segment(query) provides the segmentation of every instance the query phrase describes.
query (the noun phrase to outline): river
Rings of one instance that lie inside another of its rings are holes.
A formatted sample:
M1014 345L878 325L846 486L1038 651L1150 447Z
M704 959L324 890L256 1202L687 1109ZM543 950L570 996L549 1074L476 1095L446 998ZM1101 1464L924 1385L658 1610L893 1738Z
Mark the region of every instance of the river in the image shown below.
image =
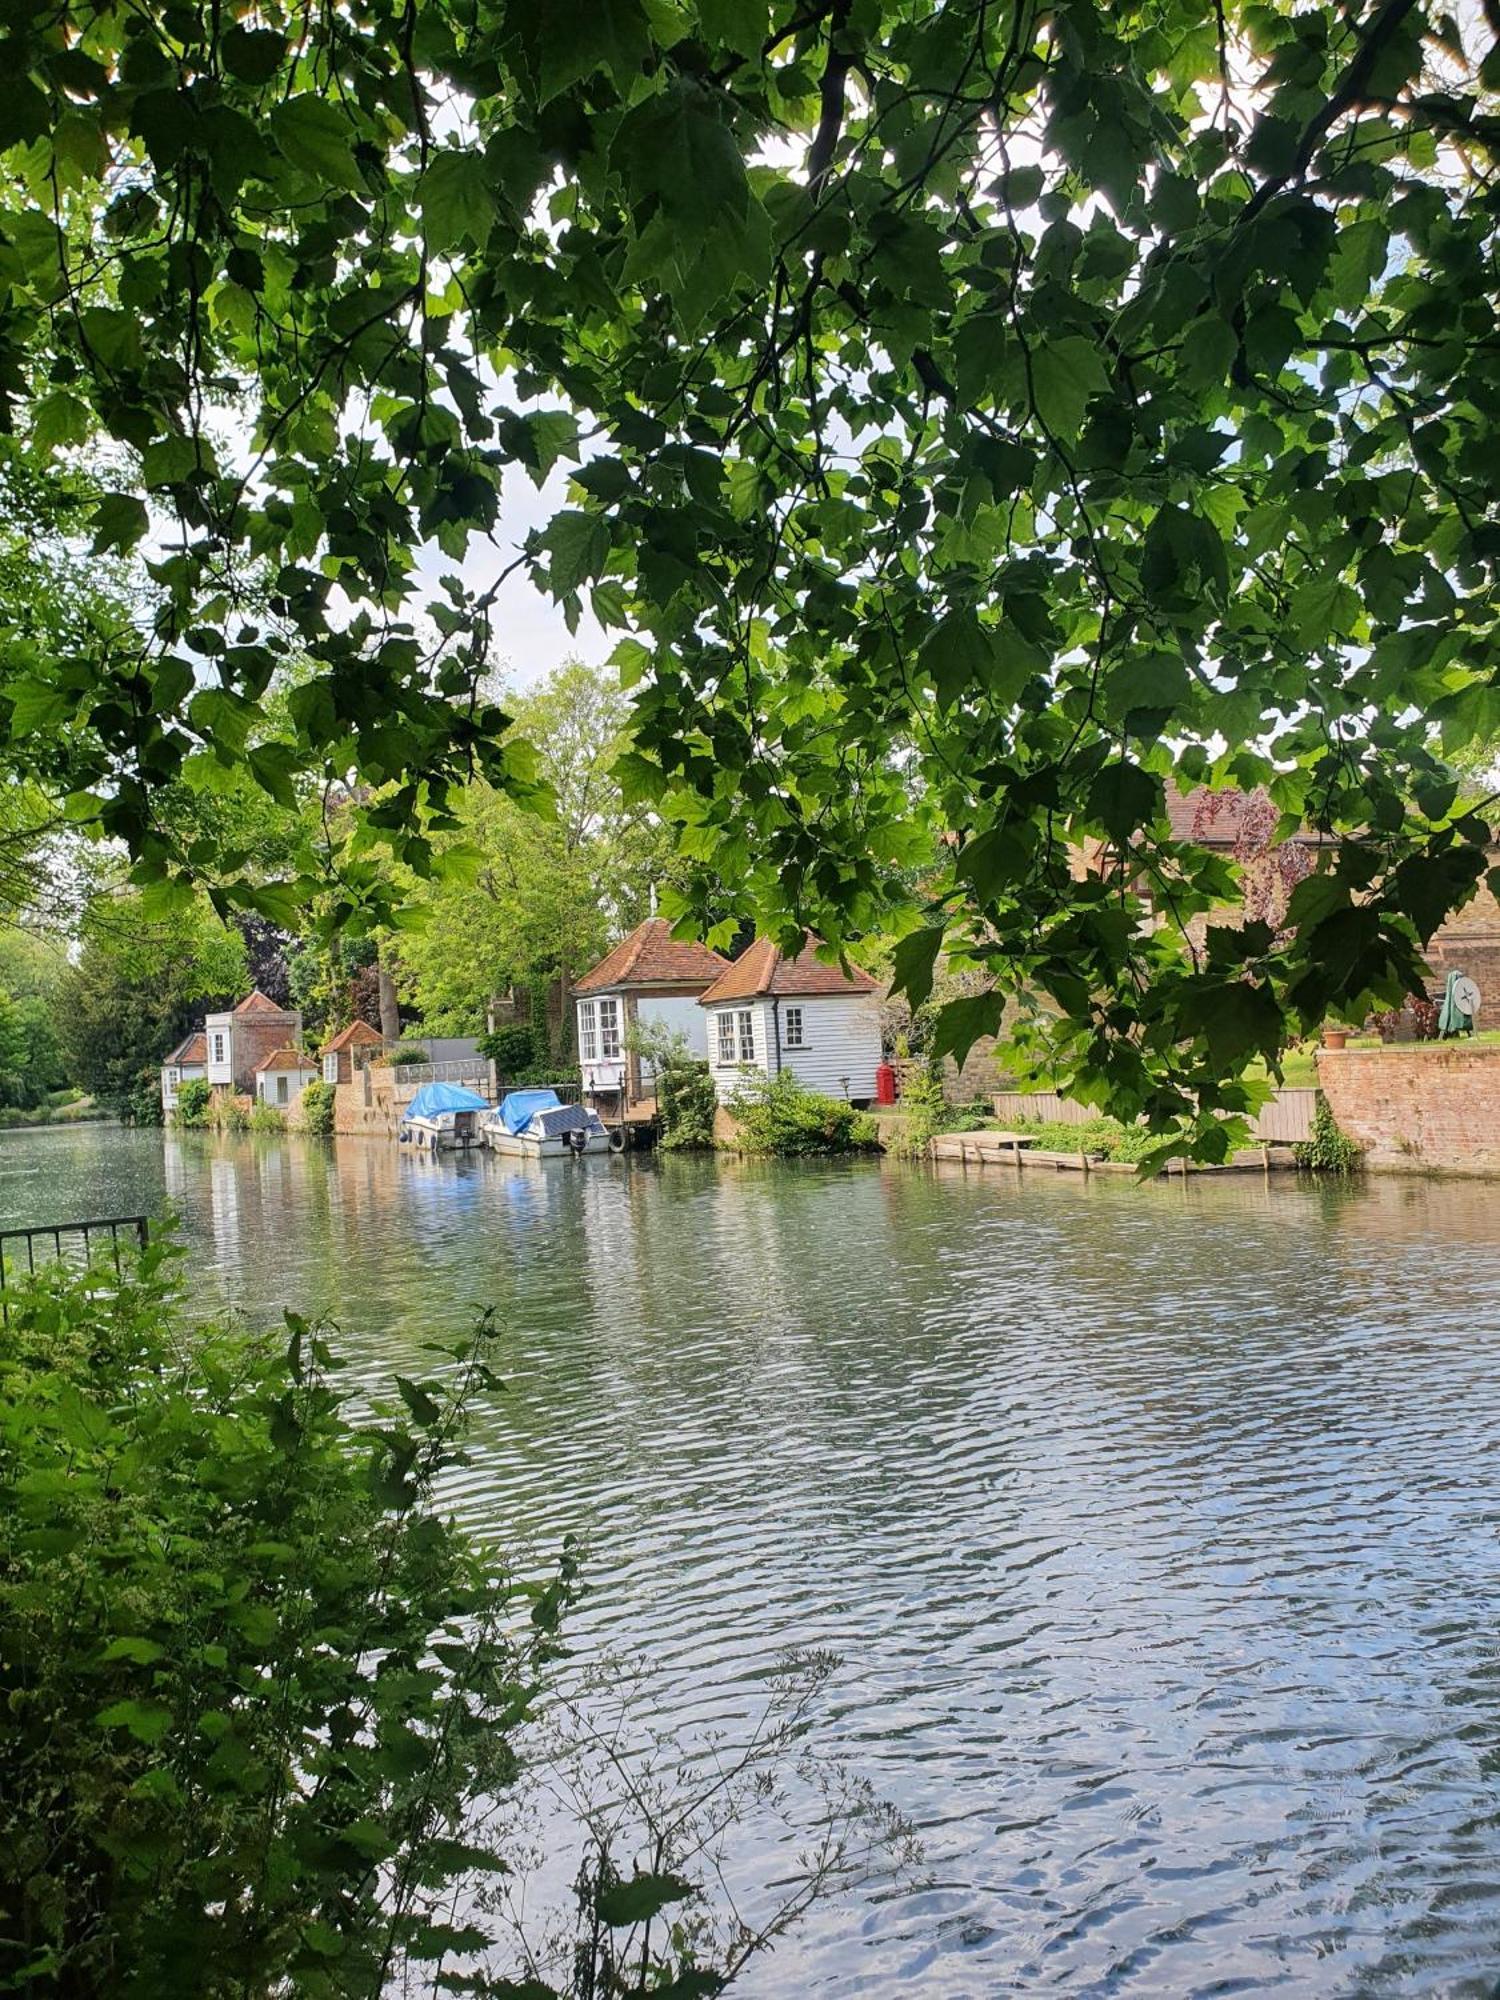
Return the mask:
M1148 1188L1063 1175L633 1158L539 1166L403 1157L381 1141L226 1140L84 1127L0 1138L3 1226L171 1206L179 1213L197 1300L332 1314L362 1382L420 1366L418 1342L492 1303L504 1318L506 1393L483 1411L457 1502L472 1521L545 1551L571 1529L587 1536L589 1587L569 1626L576 1654L621 1646L641 1655L654 1702L685 1731L737 1726L788 1647L829 1648L839 1659L815 1733L918 1826L925 1858L912 1876L824 1903L746 1984L747 1994L1493 1995L1500 1970L1500 1688L1496 1530L1500 1514L1500 1192L1483 1185L1396 1179L1338 1188L1224 1178Z

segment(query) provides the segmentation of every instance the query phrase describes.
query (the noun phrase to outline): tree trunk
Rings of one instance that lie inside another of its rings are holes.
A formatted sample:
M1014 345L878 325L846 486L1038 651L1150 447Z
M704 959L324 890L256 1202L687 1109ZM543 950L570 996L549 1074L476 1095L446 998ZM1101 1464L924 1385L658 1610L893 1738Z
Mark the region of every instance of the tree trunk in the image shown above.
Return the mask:
M401 1034L400 1012L394 978L384 961L380 958L377 962L378 980L378 997L381 1034L388 1043L398 1042Z

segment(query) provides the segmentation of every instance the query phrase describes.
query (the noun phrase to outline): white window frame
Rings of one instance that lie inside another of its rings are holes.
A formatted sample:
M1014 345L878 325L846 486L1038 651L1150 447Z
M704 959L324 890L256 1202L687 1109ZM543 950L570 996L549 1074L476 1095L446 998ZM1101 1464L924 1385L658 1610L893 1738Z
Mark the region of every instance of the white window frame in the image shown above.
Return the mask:
M738 1045L738 1058L741 1064L753 1064L755 1060L754 1029L754 1013L752 1009L737 1010Z
M212 1038L213 1055L212 1060L216 1066L222 1066L226 1060L226 1037L223 1031L214 1031Z
M783 1018L784 1029L783 1038L783 1047L801 1049L806 1046L804 1035L804 1011L801 1005L786 1007Z
M286 1105L289 1101L289 1076L284 1070L276 1074L276 1101L278 1105Z
M718 1060L721 1067L733 1066L735 1060L735 1016L733 1011L721 1011L716 1016Z
M585 1000L579 1004L580 1050L581 1059L586 1062L592 1062L598 1059L597 1021L596 1006L594 1000Z
M613 998L602 998L598 1003L600 1056L602 1060L617 1060L621 1054L620 1002Z

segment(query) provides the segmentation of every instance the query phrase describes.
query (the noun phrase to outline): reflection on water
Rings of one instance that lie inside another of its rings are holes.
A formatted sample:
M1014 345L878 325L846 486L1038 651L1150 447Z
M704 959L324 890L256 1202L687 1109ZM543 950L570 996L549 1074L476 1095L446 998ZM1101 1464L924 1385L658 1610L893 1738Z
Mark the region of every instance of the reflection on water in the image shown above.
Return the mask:
M788 1645L828 1645L843 1657L830 1736L922 1826L931 1874L917 1889L827 1907L747 1992L1187 1994L1489 1995L1500 1967L1500 1682L1496 1671L1500 1242L1495 1193L1482 1185L1390 1180L1347 1190L1223 1179L1139 1191L1113 1180L848 1167L793 1169L666 1159L556 1163L406 1157L382 1142L228 1141L82 1128L0 1140L0 1207L8 1223L175 1206L202 1297L330 1312L370 1381L411 1365L416 1341L492 1301L510 1324L509 1392L484 1413L462 1508L546 1549L573 1528L589 1535L591 1587L573 1624L575 1647L643 1646L661 1703L690 1730L735 1720Z

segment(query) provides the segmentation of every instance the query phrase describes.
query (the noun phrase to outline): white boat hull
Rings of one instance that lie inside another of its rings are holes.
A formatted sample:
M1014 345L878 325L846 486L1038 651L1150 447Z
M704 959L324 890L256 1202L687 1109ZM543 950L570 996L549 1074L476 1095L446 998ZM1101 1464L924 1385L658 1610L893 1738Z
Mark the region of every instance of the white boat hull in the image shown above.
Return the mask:
M453 1125L419 1118L404 1120L398 1132L398 1141L401 1145L428 1152L471 1149L483 1144L483 1133L473 1126L458 1131Z
M489 1149L497 1153L538 1158L558 1158L605 1153L611 1149L608 1134L604 1132L589 1132L582 1147L571 1143L567 1136L535 1137L527 1133L513 1134L494 1124L486 1127L484 1137Z

